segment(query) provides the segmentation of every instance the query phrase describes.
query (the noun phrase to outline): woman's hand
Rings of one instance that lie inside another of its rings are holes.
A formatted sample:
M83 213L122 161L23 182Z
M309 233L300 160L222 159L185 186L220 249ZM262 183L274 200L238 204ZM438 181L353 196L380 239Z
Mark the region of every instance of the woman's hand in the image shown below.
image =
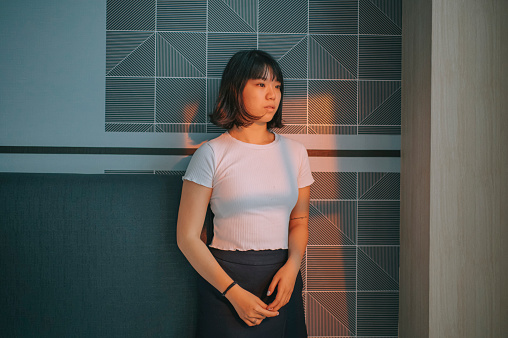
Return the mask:
M292 261L288 260L284 266L276 273L268 289L268 295L272 295L277 287L277 293L276 297L273 302L266 307L270 310L277 311L282 307L288 303L291 297L300 266L296 264Z
M267 305L258 297L237 285L235 285L227 292L226 297L234 307L240 318L249 326L259 325L266 317L276 317L279 313L275 310L271 311L267 309Z
M309 213L310 185L299 189L298 200L290 215L289 223L288 246L288 259L284 266L275 274L268 289L269 296L277 289L277 294L274 301L268 305L268 309L276 311L288 303L293 292L296 279L299 271L302 258L305 252L308 239L308 221Z

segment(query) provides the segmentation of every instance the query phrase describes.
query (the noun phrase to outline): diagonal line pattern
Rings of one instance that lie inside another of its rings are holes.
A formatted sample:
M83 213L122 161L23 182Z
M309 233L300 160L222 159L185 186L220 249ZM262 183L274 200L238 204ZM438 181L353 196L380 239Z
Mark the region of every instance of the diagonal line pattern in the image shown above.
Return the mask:
M350 80L341 81L327 80L311 80L309 83L308 95L309 97L308 104L309 124L338 124L353 125L357 123L357 85L356 81Z
M354 239L356 220L356 202L350 201L312 201L311 204L320 215L330 222L342 235L348 239L349 243L337 243L344 245L356 243L355 237ZM330 215L335 217L330 217Z
M401 0L394 0L390 1L382 0L369 0L372 4L378 8L384 15L394 23L397 27L402 28L401 20L402 18L402 11Z
M400 173L385 173L369 186L364 186L362 190L364 192L360 195L359 199L368 200L396 200L400 199ZM359 182L366 178L369 174L373 174L380 175L377 173L362 173L362 175L359 175Z
M341 64L337 59L315 40L311 38L311 44L312 52L311 56L312 60L309 64L309 74L310 78L321 79L354 79L354 75ZM323 65L327 65L324 68Z
M394 290L398 290L398 282L391 276L375 261L359 248L357 260L358 274L357 290L367 290L371 291L376 290L381 291Z
M359 173L358 176L358 199L362 199L363 195L373 187L380 179L386 175L386 173L374 172L376 173Z
M313 35L311 38L311 57L317 59L311 63L311 68L310 73L312 78L337 78L354 79L357 75L357 58L356 54L352 55L345 54L345 52L351 53L352 47L357 45L357 36L327 36ZM329 67L329 62L335 62L339 67L339 74L335 75L329 74L331 70ZM323 65L327 65L327 67L323 67ZM333 51L329 50L333 48Z
M106 5L106 30L155 30L155 0L139 0L135 1L115 0L107 0Z
M209 30L219 32L256 32L255 28L250 25L240 13L237 12L227 1L221 0L211 0L208 7L209 19Z
M348 335L354 335L356 324L355 312L353 310L356 306L356 296L354 292L309 292L309 295L335 318L349 331Z
M252 30L252 31L256 31L255 23L256 19L257 5L257 1L247 0L222 0L232 11L238 15L240 19L246 23Z
M362 251L368 256L384 271L398 284L399 278L399 253L400 249L398 246L382 247L371 247L363 246L358 249Z
M308 29L308 0L277 1L269 0L259 0L259 32L286 33L307 33Z
M360 34L376 34L397 35L401 35L401 27L396 24L385 12L370 0L360 0L360 15L359 30Z
M322 213L318 208L311 204L309 214L310 214L309 229L309 245L353 245L354 243L342 230Z
M355 200L357 195L356 185L357 183L357 176L356 172L313 172L315 182L311 187L311 199L334 199Z
M344 316L337 316L337 312L332 313L330 310L332 308L328 302L322 302L324 297L319 297L319 293L309 292L308 295L309 298L308 305L313 315L309 320L309 331L312 336L338 336L336 335L345 336L354 336L354 331L355 323L349 323L346 317ZM326 292L327 296L333 295L331 292ZM348 312L349 308L345 310Z
M179 51L160 33L158 41L159 51L166 47L165 52L169 54L169 57L164 57L158 58L158 72L160 76L197 76L204 77L205 75L187 58Z
M359 81L358 92L359 97L358 102L358 113L360 122L364 121L367 117L382 106L395 92L401 88L401 84L400 81ZM400 101L397 112L400 116Z
M257 15L258 5L256 0L222 0L227 2L228 6L232 8L255 32L257 29Z
M370 113L365 119L360 122L363 125L401 125L401 89L399 88L391 95Z
M106 75L107 75L148 41L153 37L154 33L136 32L107 32L106 39Z

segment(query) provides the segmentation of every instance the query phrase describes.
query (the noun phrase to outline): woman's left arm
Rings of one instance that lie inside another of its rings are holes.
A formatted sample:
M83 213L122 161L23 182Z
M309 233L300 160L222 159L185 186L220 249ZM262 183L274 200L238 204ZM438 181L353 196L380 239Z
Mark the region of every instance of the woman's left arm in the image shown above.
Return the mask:
M286 263L274 276L268 290L268 295L272 294L277 287L277 293L276 297L272 303L268 305L268 309L278 310L289 302L292 294L297 276L300 269L302 259L305 253L308 240L309 203L310 200L310 186L299 188L298 200L290 215L288 243L288 259Z

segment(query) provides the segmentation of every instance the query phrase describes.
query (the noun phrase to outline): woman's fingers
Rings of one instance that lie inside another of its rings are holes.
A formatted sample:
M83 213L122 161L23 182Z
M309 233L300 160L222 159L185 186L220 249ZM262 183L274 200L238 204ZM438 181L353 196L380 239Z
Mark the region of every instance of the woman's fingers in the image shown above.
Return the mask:
M272 295L273 294L278 283L279 283L280 278L277 273L272 280L268 288L267 295L268 296Z
M268 305L268 309L270 310L277 311L282 307L288 303L292 294L293 289L288 287L284 287L280 282L277 287L277 295L273 302Z
M271 310L278 311L282 306L286 305L289 301L294 288L294 284L298 273L298 269L294 267L290 264L286 263L275 275L271 282L269 286L268 291L271 295L277 288L277 295L272 303L268 304L268 309Z
M278 311L266 310L267 306L261 299L240 287L234 287L225 295L235 308L235 309L242 320L249 326L258 325L267 317L273 317L278 315Z
M261 324L262 321L267 317L274 317L279 315L278 311L273 311L267 310L262 307L255 309L254 314L255 315L248 316L245 321L245 318L244 320L247 324L252 326Z

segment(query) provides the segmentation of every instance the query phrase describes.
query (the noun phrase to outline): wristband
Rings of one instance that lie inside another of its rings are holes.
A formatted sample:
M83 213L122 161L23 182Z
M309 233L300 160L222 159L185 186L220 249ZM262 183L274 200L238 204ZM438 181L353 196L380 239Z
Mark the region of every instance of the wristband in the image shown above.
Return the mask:
M227 292L235 285L237 285L237 284L234 280L226 289L222 294L223 297L225 297Z

